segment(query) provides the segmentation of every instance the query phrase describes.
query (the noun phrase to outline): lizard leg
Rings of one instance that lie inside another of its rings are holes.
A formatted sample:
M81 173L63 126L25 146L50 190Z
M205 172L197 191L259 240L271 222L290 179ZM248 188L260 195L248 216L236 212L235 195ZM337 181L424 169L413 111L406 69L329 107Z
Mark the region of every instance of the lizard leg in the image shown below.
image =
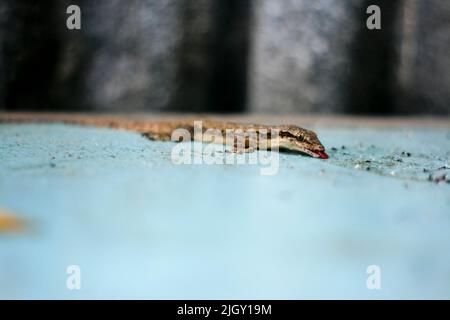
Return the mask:
M246 138L244 144L235 141L231 151L234 153L242 154L243 153L250 153L254 152L257 148L256 149L256 145L250 143L253 142L248 138Z
M170 141L171 139L171 137L169 135L153 133L151 132L143 132L142 135L150 140L155 141Z

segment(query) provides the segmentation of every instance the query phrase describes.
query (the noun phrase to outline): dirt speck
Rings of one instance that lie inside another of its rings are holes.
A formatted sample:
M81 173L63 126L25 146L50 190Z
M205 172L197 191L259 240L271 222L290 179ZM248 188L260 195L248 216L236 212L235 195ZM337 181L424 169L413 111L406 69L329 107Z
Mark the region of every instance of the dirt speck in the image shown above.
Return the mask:
M411 157L411 153L409 152L405 152L404 150L401 154L402 156L407 157Z
M446 183L450 183L450 176L449 179L447 178L446 174L441 174L443 175L439 175L435 177L434 176L434 180L432 177L432 181L436 183L437 184L441 183L442 182Z

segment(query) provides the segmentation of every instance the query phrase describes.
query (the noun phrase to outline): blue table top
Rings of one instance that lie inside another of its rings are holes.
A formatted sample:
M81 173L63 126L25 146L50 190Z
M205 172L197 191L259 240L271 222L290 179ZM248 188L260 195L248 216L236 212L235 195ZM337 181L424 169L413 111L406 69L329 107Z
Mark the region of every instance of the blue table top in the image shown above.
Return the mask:
M25 220L28 227L22 232L0 234L0 298L49 298L66 299L97 298L216 299L241 299L366 298L371 299L450 298L450 184L438 179L443 175L450 176L450 128L395 128L315 127L331 158L325 161L295 154L280 154L278 172L274 175L261 175L261 165L176 165L170 160L174 143L150 141L133 132L57 124L0 125L0 207ZM81 273L81 290L69 290L66 284L69 265L79 266ZM369 290L366 284L369 265L379 266L381 273L381 290Z

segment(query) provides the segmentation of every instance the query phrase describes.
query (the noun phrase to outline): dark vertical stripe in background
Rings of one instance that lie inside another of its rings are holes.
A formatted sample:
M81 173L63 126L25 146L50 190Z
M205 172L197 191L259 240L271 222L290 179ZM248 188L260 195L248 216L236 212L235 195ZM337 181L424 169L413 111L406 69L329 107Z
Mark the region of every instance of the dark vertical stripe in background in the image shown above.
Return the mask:
M381 30L368 30L365 23L368 17L365 10L357 9L354 13L358 21L365 21L357 26L349 52L350 57L352 64L352 70L348 86L348 112L354 114L392 114L395 110L394 105L395 91L393 90L395 71L398 60L396 54L395 46L396 38L396 22L398 18L402 0L395 1L387 0L376 1L370 0L363 0L364 4L361 8L367 8L371 5L376 4L380 7L382 15L382 26Z
M44 6L42 1L33 0L29 1L9 1L6 10L7 16L3 18L6 23L6 28L1 39L2 43L2 57L5 76L3 80L4 92L4 101L6 108L14 110L20 109L37 110L51 107L53 103L51 91L55 73L58 67L57 63L61 47L61 40L55 32L56 26L55 21L57 16L56 7L58 1L52 0L46 1ZM1 13L5 14L5 10Z

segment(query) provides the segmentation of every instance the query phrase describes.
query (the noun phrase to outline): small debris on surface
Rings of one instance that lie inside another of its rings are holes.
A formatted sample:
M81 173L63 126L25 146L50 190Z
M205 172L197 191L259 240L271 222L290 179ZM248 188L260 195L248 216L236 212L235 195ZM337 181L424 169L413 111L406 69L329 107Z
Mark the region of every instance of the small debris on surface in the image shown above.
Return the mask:
M450 183L450 175L441 171L450 169L448 166L441 166L440 168L434 169L423 168L422 171L425 173L429 173L428 176L427 180L431 182L438 183L436 184L443 182Z
M394 160L398 162L402 162L404 161L400 158L396 158L398 159L396 159Z
M373 161L369 160L365 160L366 163L371 163Z
M406 152L404 150L401 154L402 156L411 157L411 153L410 152Z
M345 150L343 149L345 149L347 148L343 145L342 144L341 149Z
M50 163L50 167L52 168L55 168L56 166L56 164L52 163Z
M337 151L337 148L333 147L330 149L333 151Z
M370 171L372 169L370 167L366 167L366 171Z
M450 176L449 179L447 179L446 174L443 174L438 176L431 180L437 184L443 182L450 183Z
M356 164L354 168L356 169L360 169L361 167L361 165L360 164Z

